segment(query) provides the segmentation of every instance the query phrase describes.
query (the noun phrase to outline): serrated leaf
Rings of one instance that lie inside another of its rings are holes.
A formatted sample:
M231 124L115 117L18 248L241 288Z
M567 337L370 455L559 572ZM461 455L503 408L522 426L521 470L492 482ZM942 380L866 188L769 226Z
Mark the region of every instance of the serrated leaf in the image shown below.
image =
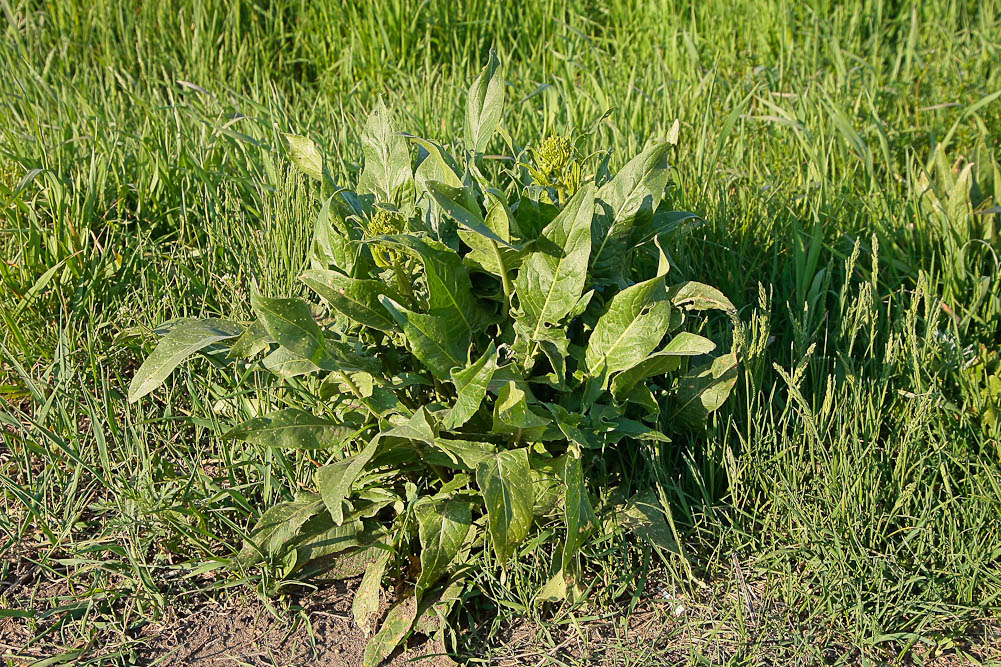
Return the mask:
M485 395L490 382L497 367L497 356L495 344L491 342L487 349L478 360L463 370L453 370L451 374L452 382L456 389L457 397L453 405L446 414L443 421L444 428L449 430L457 428L466 423L477 411Z
M467 94L467 107L465 119L465 144L468 150L480 153L484 151L502 116L504 100L504 81L497 73L499 62L495 52L491 50L486 67L474 81Z
M320 467L315 474L316 484L323 502L327 508L335 524L340 525L344 522L344 501L347 497L353 484L377 451L380 438L377 434L362 451L335 463Z
M288 155L293 164L301 171L313 179L322 180L322 156L313 141L304 136L292 134L284 134L288 148Z
M489 530L496 555L501 564L505 563L512 554L515 548L526 536L531 525L534 497L527 448L502 451L495 456L479 463L476 470L476 481L481 491L487 511Z
M352 604L352 612L355 622L367 637L371 633L370 624L375 614L378 610L382 579L391 554L390 550L384 549L376 560L368 564L363 577L355 593Z
M412 178L409 149L405 138L393 132L387 108L381 100L368 118L361 136L361 140L365 161L364 169L358 183L358 192L362 194L372 193L378 202L400 204L397 195L401 188L409 184Z
M460 550L472 523L471 504L467 501L454 498L449 500L424 502L418 506L416 512L419 528L421 572L415 586L418 598L444 574Z
M627 368L646 358L659 344L670 326L672 305L667 296L662 275L624 289L613 297L606 311L599 319L589 339L585 357L588 372L594 377L603 372L606 378L614 373Z
M370 640L365 649L363 657L363 667L379 667L385 659L389 657L410 632L416 618L417 606L417 600L413 597L409 597L396 603L390 608L379 632Z
M358 324L388 332L396 330L396 323L379 301L381 294L399 301L403 298L392 288L382 281L351 278L330 270L308 270L299 278L333 308Z
M596 280L610 280L621 283L626 268L624 259L630 249L629 242L635 228L644 226L652 217L663 196L669 177L667 158L669 144L665 142L654 146L629 161L609 182L602 186L597 196L599 204L594 216L592 234L591 271Z
M131 381L128 396L129 402L134 402L157 388L181 362L189 356L215 343L242 335L245 327L235 322L215 318L185 321L170 330L140 367Z
M355 433L355 429L336 424L296 408L288 408L246 421L234 427L224 434L223 438L240 440L268 447L308 450L325 449L342 445L344 440Z
M560 321L577 303L583 291L591 242L591 220L594 209L594 186L589 183L579 190L555 219L544 228L535 249L525 257L515 282L519 303L523 314L520 319L531 340L544 339L544 329Z
M677 369L680 365L681 359L686 356L694 356L711 353L715 348L715 343L701 336L687 332L682 332L677 335L663 348L613 377L611 383L610 388L614 397L619 400L623 399L638 382L650 377L656 377Z
M382 304L402 328L411 351L436 377L442 379L450 377L451 368L465 366L465 355L469 345L469 331L463 329L457 330L451 318L412 312L383 294L380 298Z
M323 502L314 494L308 494L291 502L284 502L273 506L263 513L246 541L240 553L240 559L253 561L260 557L261 553L269 557L275 554L287 543L294 539L303 525L311 518L323 510Z
M310 361L318 366L323 367L329 363L330 359L326 349L323 334L313 317L309 305L300 299L267 298L254 291L251 295L251 304L255 313L269 334L282 346L297 356Z

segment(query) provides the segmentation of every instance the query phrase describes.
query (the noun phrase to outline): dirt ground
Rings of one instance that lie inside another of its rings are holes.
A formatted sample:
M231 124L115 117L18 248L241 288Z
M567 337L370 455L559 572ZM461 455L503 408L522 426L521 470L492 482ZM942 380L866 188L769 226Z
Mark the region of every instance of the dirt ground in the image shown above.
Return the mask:
M147 627L147 634L153 638L142 655L145 665L175 665L179 667L215 667L301 665L315 665L319 667L356 667L360 665L368 637L352 622L350 607L353 592L349 584L339 583L310 596L302 601L308 624L302 618L288 622L280 621L258 600L236 599L223 603L208 604L186 617ZM454 664L444 653L443 647L425 639L397 651L386 664L390 667L413 665L421 667L443 667ZM388 607L384 600L382 612Z

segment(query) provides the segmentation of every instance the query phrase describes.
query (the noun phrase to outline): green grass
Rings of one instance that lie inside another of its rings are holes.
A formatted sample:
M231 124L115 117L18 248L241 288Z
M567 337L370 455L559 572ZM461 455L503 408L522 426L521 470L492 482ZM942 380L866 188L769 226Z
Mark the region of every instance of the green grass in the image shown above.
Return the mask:
M637 464L669 505L681 539L678 553L649 555L611 534L590 546L603 603L666 588L690 607L663 641L686 659L720 663L922 660L967 641L990 654L983 632L1001 605L1001 426L983 417L993 399L972 364L998 349L1001 307L997 205L1001 204L1001 5L993 1L827 3L645 1L508 3L388 2L310 3L301 2L47 3L0 0L0 306L0 583L27 571L35 597L0 600L27 613L34 637L24 655L51 655L92 644L82 661L127 663L140 627L168 611L228 585L268 586L267 576L224 569L259 508L309 482L306 460L229 443L212 437L253 404L283 400L272 387L239 387L204 361L189 364L148 400L127 405L124 391L158 324L182 315L248 313L251 283L274 295L305 294L298 281L319 192L290 169L278 136L285 130L308 134L324 146L338 180L355 179L362 157L356 135L365 113L381 95L410 132L448 140L461 128L462 92L496 45L509 83L508 132L524 141L592 122L611 107L593 142L613 146L616 165L681 119L672 202L707 219L671 247L673 278L712 282L741 309L744 373L733 398L704 433L672 444ZM495 640L514 617L530 620L544 646L601 609L539 609L530 600L545 578L546 553L526 554L505 582L484 580L480 611L498 607L468 644L487 656L504 652ZM657 661L636 647L623 649L623 665ZM751 616L740 579L752 590ZM974 164L966 181L960 159Z

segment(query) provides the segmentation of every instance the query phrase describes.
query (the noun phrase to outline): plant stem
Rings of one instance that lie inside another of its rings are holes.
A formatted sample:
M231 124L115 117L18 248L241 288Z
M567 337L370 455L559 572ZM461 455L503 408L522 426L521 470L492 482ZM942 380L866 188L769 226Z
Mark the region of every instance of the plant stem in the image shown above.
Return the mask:
M506 312L510 312L511 304L511 297L512 289L505 264L503 260L500 248L496 242L491 240L491 244L494 250L496 260L498 264L505 300L506 308Z

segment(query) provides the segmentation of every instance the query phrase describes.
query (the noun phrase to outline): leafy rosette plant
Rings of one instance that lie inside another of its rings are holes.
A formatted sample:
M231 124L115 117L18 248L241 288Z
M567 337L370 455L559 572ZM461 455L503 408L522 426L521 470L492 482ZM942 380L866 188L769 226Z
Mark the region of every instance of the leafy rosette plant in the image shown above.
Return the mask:
M310 265L301 278L321 299L329 316L317 318L307 301L251 294L256 321L184 320L172 327L137 373L130 388L131 401L151 392L186 356L201 351L260 368L281 379L312 375L322 410L287 408L236 425L225 436L261 445L308 450L326 463L315 470L315 489L265 510L240 555L246 563L262 558L284 564L286 574L336 567L342 574L364 574L353 605L356 621L366 629L374 617L383 581L396 580L397 599L366 651L366 664L376 664L414 630L426 631L445 616L479 567L503 567L543 525L558 542L546 599L572 595L581 570L580 548L597 525L588 479L593 463L611 449L668 440L668 434L701 422L724 401L736 379L736 354L715 354L715 343L690 331L704 310L734 311L718 290L697 282L670 283L662 238L692 214L662 209L669 174L667 141L646 149L612 176L600 160L591 175L570 137L554 137L521 151L500 128L505 90L494 56L468 92L464 137L455 156L442 144L395 132L381 103L361 134L365 162L355 191L334 186L317 148L305 137L288 136L290 158L306 173L322 182L325 195L315 226ZM516 159L483 155L496 133Z

